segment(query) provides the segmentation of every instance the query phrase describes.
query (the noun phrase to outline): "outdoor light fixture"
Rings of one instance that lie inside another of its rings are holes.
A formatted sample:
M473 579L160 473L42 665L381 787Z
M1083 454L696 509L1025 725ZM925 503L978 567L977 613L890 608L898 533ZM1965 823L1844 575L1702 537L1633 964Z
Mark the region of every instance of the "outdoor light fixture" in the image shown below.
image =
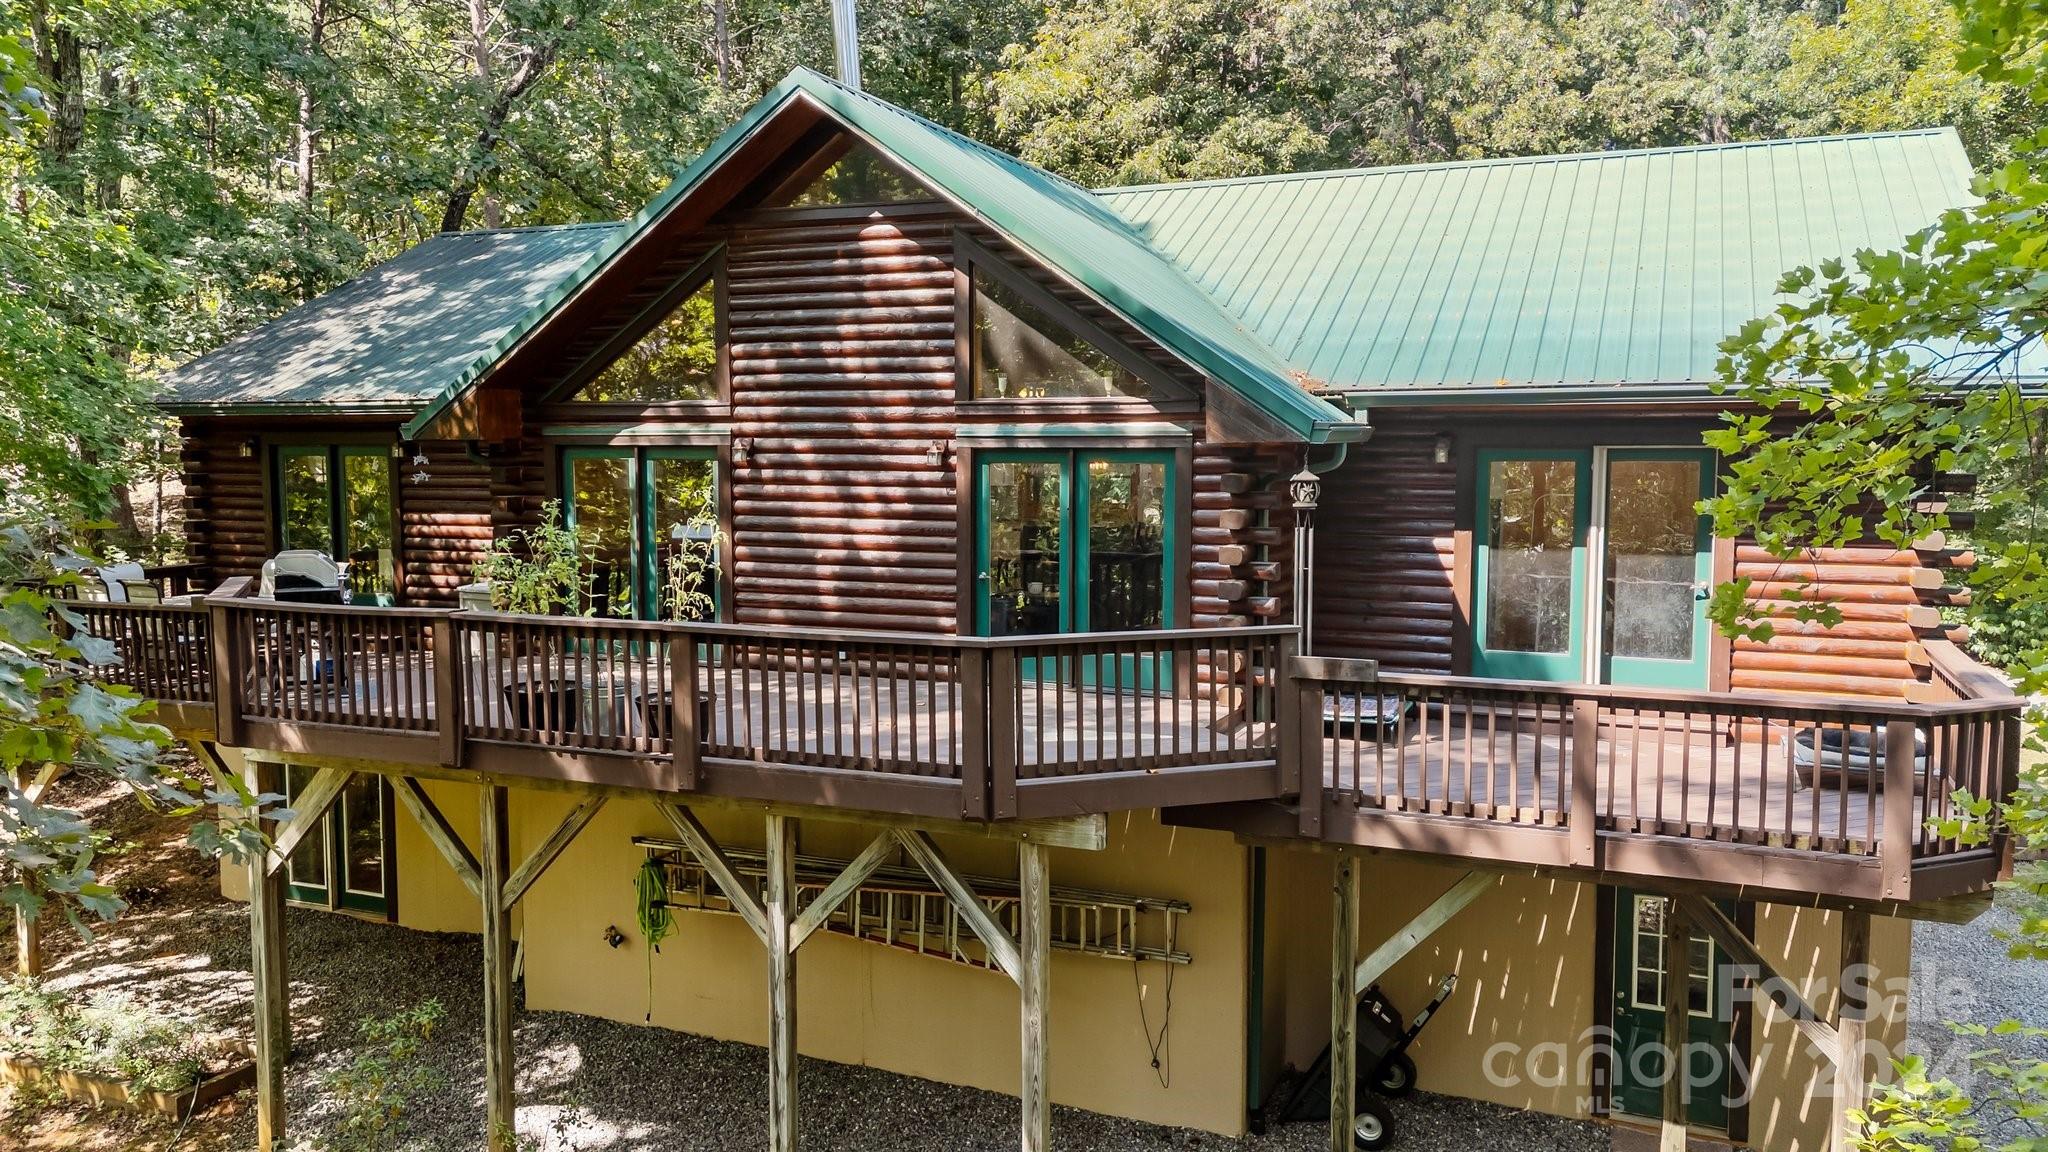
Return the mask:
M936 468L941 467L946 463L948 452L948 445L944 442L935 442L927 448L925 455L925 462L928 467Z
M1440 465L1449 463L1451 456L1451 436L1447 433L1441 433L1436 436L1433 447L1433 462Z
M409 449L407 444L403 442L394 442L391 448L391 455L393 459L406 459L409 454Z
M753 441L749 438L742 437L733 439L731 447L731 461L736 466L745 466L750 462Z
M250 458L256 455L259 441L252 437L237 443L236 453L239 458Z
M1322 484L1320 477L1312 471L1305 468L1289 479L1288 485L1293 507L1297 512L1312 512L1319 503Z

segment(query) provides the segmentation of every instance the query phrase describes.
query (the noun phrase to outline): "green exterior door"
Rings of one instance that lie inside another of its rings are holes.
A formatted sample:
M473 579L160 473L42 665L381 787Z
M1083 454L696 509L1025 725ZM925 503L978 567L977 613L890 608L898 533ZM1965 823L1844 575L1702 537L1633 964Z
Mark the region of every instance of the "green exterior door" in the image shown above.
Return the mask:
M1587 541L1591 512L1591 451L1581 449L1484 451L1478 456L1474 615L1473 674L1502 679L1575 681L1583 679L1586 623L1583 609L1588 566Z
M1075 450L1002 450L980 453L976 465L975 630L985 636L1132 631L1167 627L1173 620L1176 581L1168 569L1176 548L1174 457L1170 451L1079 449ZM1112 675L1123 685L1146 686L1156 682L1159 661L1132 656ZM1094 679L1093 665L1081 670L1081 680Z
M394 886L391 796L383 777L360 772L352 776L321 821L303 839L286 864L286 898L297 904L389 917ZM287 801L296 798L313 776L311 770L287 766L284 770Z
M1617 888L1613 929L1614 1030L1612 1106L1618 1113L1660 1120L1666 1055L1662 1036L1668 995L1675 983L1663 970L1663 898ZM1726 1002L1722 969L1729 961L1705 936L1695 933L1690 942L1691 964L1683 995L1687 1012L1688 1124L1721 1132L1727 1129L1735 1066L1732 1056L1732 1005Z
M1703 449L1589 449L1488 450L1477 457L1472 674L1494 678L1699 689L1707 685L1709 644L1704 597L1711 577L1712 529L1695 505L1712 491L1714 456Z
M1709 638L1706 610L1712 559L1711 525L1695 506L1712 492L1714 457L1710 451L1685 449L1612 449L1606 454L1605 487L1601 500L1602 590L1601 594L1603 681L1613 684L1699 690L1707 685Z
M644 448L573 448L563 452L564 524L577 536L584 567L586 609L598 615L613 618L693 620L714 618L720 590L717 583L715 461L709 450Z

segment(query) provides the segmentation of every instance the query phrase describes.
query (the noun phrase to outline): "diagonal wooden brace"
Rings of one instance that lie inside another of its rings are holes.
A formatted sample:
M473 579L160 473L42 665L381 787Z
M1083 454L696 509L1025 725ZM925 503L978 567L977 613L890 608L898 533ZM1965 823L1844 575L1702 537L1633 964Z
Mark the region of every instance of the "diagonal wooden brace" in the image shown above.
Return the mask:
M588 824L605 804L606 798L602 793L587 796L569 812L547 839L532 852L512 873L506 882L502 898L504 908L509 912L530 888Z
M480 864L416 779L411 777L394 777L392 781L394 795L415 819L434 846L471 893L481 898L483 890Z
M1021 954L1017 941L996 922L982 902L952 868L928 833L914 830L898 829L895 834L907 853L946 895L960 917L987 948L991 960L1014 981L1022 983L1024 978Z
M274 872L283 867L305 837L322 821L352 777L352 773L338 768L325 768L319 770L291 807L294 813L293 819L275 836L265 862L267 872Z
M657 801L657 807L726 898L734 910L764 944L769 943L769 927L764 907L755 894L743 881L708 832L688 809L668 801Z
M1396 964L1436 931L1495 884L1495 878L1490 874L1474 871L1466 874L1400 930L1373 950L1356 968L1353 981L1353 996L1360 996Z
M863 851L836 877L819 894L793 922L789 947L792 952L799 948L811 934L824 926L835 911L888 860L897 843L894 834L886 831L877 835Z

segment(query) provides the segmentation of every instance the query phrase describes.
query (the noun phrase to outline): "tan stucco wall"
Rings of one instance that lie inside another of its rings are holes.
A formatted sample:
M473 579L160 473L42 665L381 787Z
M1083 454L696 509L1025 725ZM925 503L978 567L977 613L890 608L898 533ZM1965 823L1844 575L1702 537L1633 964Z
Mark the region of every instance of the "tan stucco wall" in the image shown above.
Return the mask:
M1401 1011L1410 1015L1429 999L1440 976L1455 969L1461 976L1458 992L1412 1048L1422 1089L1570 1116L1591 1116L1601 1091L1589 1077L1598 998L1612 993L1596 986L1596 958L1602 941L1594 886L1538 877L1506 877L1405 958L1381 983ZM1328 1041L1330 854L1303 850L1276 850L1269 856L1269 935L1283 942L1285 1061L1306 1068ZM1751 1028L1750 1063L1755 1078L1749 1116L1749 1144L1776 1152L1821 1152L1825 1147L1833 1081L1786 1016L1771 1006ZM1754 938L1764 955L1822 1011L1831 1011L1839 984L1841 914L1759 903ZM1458 879L1462 870L1383 853L1361 862L1361 955L1383 941ZM1879 918L1872 923L1872 960L1880 983L1892 993L1870 1039L1896 1053L1905 1037L1905 979L1909 973L1910 923Z
M476 900L401 803L396 805L397 921L405 927L428 931L480 933L480 911ZM425 779L423 789L473 854L477 851L480 810L479 788L475 785ZM522 839L516 819L513 826L512 849L517 854L533 841Z
M1165 965L1144 963L1135 984L1130 963L1055 953L1051 975L1051 1095L1057 1104L1235 1135L1243 1130L1246 879L1243 850L1224 834L1162 828L1149 812L1113 817L1106 852L1052 851L1053 883L1188 901L1180 944L1195 960L1175 973L1167 1087L1159 1083L1140 1022L1139 989L1155 1036L1166 1017ZM798 1044L804 1054L1008 1093L1016 1092L1019 1063L1017 991L1004 975L823 934L806 944L798 959ZM646 958L635 926L632 878L642 856L631 837L670 834L658 813L646 804L616 801L606 807L526 898L525 990L528 1009L573 1011L638 1024L649 1010ZM761 1045L767 1037L766 973L759 944L734 917L686 913L654 962L653 1022L660 1026ZM958 870L994 876L1015 875L1015 848L999 840L940 837L941 846ZM842 823L806 820L799 828L800 852L850 859L875 830ZM569 798L534 792L515 792L515 841L534 844L568 808ZM713 835L731 846L758 848L763 838L760 817L706 808L702 814ZM631 939L616 951L601 942L605 927L616 926Z
M1461 976L1456 994L1412 1047L1421 1088L1565 1115L1588 1115L1583 1089L1572 1083L1540 1084L1525 1073L1516 1084L1491 1083L1484 1070L1489 1049L1506 1042L1527 1053L1540 1045L1575 1042L1594 1022L1595 891L1588 885L1528 877L1506 877L1396 965L1380 986L1406 1016L1426 1005L1442 976L1455 969ZM1327 1043L1329 1034L1329 913L1332 857L1325 853L1276 849L1269 864L1274 918L1267 931L1287 940L1285 967L1288 989L1286 1061L1305 1069ZM1365 857L1361 865L1361 954L1386 939L1457 880L1461 872L1385 854Z

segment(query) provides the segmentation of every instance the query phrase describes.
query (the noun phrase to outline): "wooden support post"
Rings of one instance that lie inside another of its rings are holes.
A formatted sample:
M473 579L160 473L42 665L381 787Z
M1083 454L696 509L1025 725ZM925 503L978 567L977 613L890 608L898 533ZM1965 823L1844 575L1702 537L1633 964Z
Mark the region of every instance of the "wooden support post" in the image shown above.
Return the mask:
M1335 856L1332 912L1330 1081L1330 1109L1329 1152L1353 1152L1356 1105L1356 997L1352 989L1356 964L1360 911L1356 856L1340 850Z
M282 1147L285 1134L284 1068L291 1046L284 916L285 882L283 871L270 869L266 852L251 853L247 862L252 952L251 969L255 1012L254 1058L257 1078L257 1151L263 1152ZM278 767L253 763L248 770L248 786L253 795L281 792Z
M1688 1070L1687 1045L1689 1026L1690 924L1676 899L1666 899L1663 912L1664 1023L1662 1041L1665 1064L1665 1078L1662 1088L1660 1152L1686 1152L1688 1129L1686 1083Z
M1598 702L1590 699L1573 700L1571 735L1571 770L1570 806L1565 817L1569 834L1571 864L1581 867L1595 867L1599 864L1598 847L1597 775L1599 727Z
M487 1137L488 1152L512 1152L516 1145L512 1011L513 951L510 914L504 899L510 868L508 794L503 786L485 785L480 790L480 905L482 920L484 995L484 1060Z
M1416 947L1486 891L1496 886L1494 874L1474 871L1467 873L1436 900L1358 964L1353 981L1354 994L1359 996Z
M768 1118L770 1152L796 1152L798 1076L797 1057L797 997L794 943L792 939L795 894L796 822L792 817L773 814L766 816L766 872L763 911L766 918L770 1008Z
M1834 1020L1841 1055L1835 1066L1833 1114L1832 1119L1833 1147L1844 1152L1853 1147L1853 1124L1848 1113L1865 1107L1870 1080L1865 1057L1870 1006L1868 999L1869 984L1870 916L1868 912L1851 911L1842 913L1841 946L1841 973Z
M1046 1152L1050 1147L1050 1103L1048 1091L1048 1057L1047 1014L1049 991L1050 916L1049 871L1046 848L1023 841L1019 845L1019 876L1020 898L1019 922L1021 1034L1021 1152Z
M958 651L959 680L955 690L959 693L961 705L961 818L967 820L987 819L990 803L990 727L987 720L993 710L985 706L988 700L989 652L980 649L964 648Z
M15 913L16 941L16 975L26 979L40 978L45 968L40 918L17 906ZM15 783L23 798L31 804L37 803L57 773L58 765L51 763L44 766L31 782L25 775L17 776Z
M1882 829L1878 845L1879 869L1884 899L1909 900L1919 807L1915 787L1918 768L1917 721L1910 719L1891 719L1885 726L1886 759L1883 768Z
M241 691L244 670L240 661L246 650L236 632L238 617L223 604L209 600L209 638L213 688L215 700L215 737L219 743L236 747L242 743ZM235 591L246 585L246 580Z
M987 717L986 731L989 750L987 768L993 815L998 818L1015 817L1017 810L1018 727L1016 712L1020 698L1018 657L1015 647L989 648L985 700L966 699L962 706L971 711L985 708Z
M671 678L670 693L670 742L677 788L693 792L698 786L701 767L701 734L699 730L699 676L697 642L695 636L685 635L670 640L669 662Z
M430 627L434 663L433 667L438 758L441 764L460 768L463 758L464 717L462 685L468 682L462 668L463 654L457 645L453 618L445 615L432 620Z

